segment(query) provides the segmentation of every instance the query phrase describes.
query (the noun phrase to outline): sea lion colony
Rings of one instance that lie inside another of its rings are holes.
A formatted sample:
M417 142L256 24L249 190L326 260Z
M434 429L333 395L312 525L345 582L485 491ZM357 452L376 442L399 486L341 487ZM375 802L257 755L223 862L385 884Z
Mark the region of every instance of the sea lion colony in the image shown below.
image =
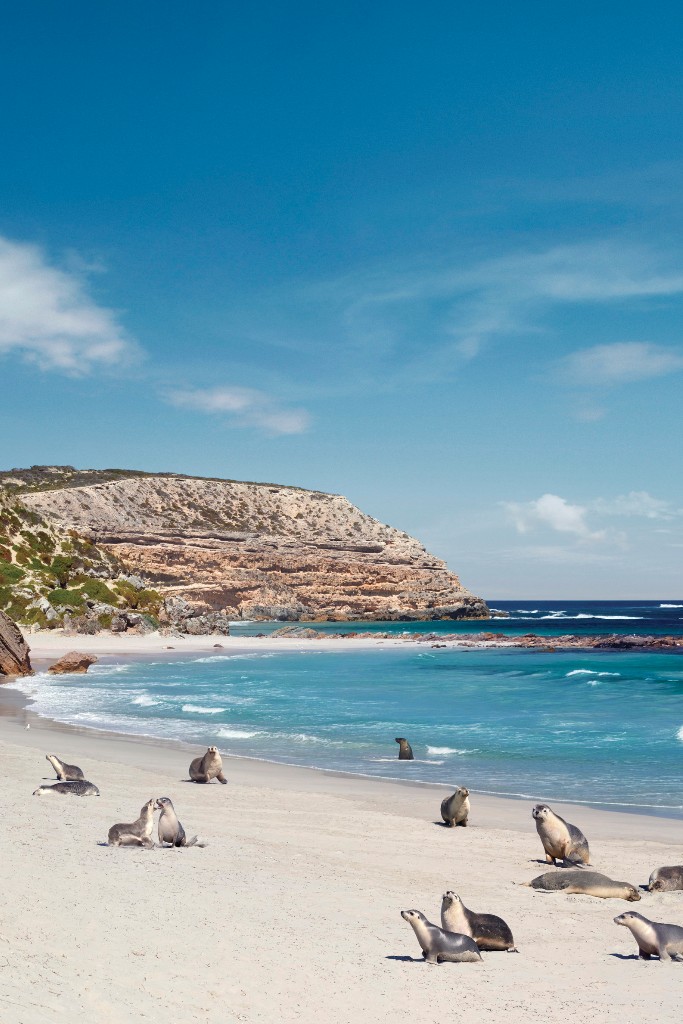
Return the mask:
M481 952L503 951L517 952L511 929L501 917L469 910L457 894L450 890L442 896L441 927L432 924L420 910L401 910L401 917L412 926L421 948L424 961L430 964L449 962L482 962ZM520 884L541 891L638 901L642 898L636 886L611 879L595 871L587 871L581 866L589 864L588 842L580 829L561 818L546 804L536 804L532 811L547 862L554 865L559 860L563 866ZM169 797L152 797L143 806L135 822L113 824L108 832L108 845L155 849L152 837L155 810L161 811L158 821L158 846L176 848L208 845L199 836L188 839ZM613 919L615 923L629 928L638 944L639 956L645 960L656 954L662 961L683 959L683 927L651 921L639 914L628 912ZM100 795L97 787L86 780L80 768L65 763L54 755L45 755L60 780L57 784L37 787L33 795L68 794L76 796ZM216 747L209 747L204 755L192 760L189 771L191 781L207 784L214 778L226 785L220 753ZM456 787L455 792L441 801L441 815L446 826L466 825L470 810L469 789ZM652 872L647 889L651 892L683 889L683 866L664 866ZM405 739L400 738L399 759L410 759L413 751Z

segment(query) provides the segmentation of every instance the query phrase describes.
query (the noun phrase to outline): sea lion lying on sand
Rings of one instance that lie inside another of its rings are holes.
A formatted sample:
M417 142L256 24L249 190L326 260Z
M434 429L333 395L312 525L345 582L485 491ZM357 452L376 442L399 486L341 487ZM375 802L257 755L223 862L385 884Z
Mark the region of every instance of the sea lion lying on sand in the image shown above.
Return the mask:
M189 772L191 780L198 783L209 783L213 778L217 778L222 784L227 784L227 780L224 776L222 770L222 760L217 747L211 745L202 757L195 758L190 765Z
M535 878L530 882L521 884L528 887L549 892L556 891L562 891L571 894L584 894L601 898L616 898L632 901L638 901L642 898L636 887L629 883L613 880L601 873L576 869L571 870L547 872Z
M82 797L85 796L100 796L100 791L95 785L85 780L62 782L47 786L45 785L38 787L33 794L35 796L40 796L52 794L62 794Z
M466 908L457 894L452 891L447 891L442 898L441 921L444 930L470 936L481 951L504 951L517 952L511 930L504 920L494 915L475 913Z
M565 867L580 863L588 865L590 860L588 842L582 832L575 826L569 823L553 812L549 806L544 804L536 804L532 811L532 816L535 820L537 831L544 847L547 863L554 864L559 859Z
M80 768L74 765L70 765L62 761L54 755L47 753L46 758L52 766L58 779L63 782L70 781L78 781L86 779L84 774Z
M673 959L683 959L683 930L680 926L652 921L635 912L627 912L614 918L614 923L629 928L637 942L639 949L639 957L643 959L650 959L651 955L658 955L662 962L669 961Z
M135 822L116 824L109 829L108 836L108 844L114 846L141 846L145 848L154 848L154 844L151 838L153 823L153 815L155 807L155 799L151 798L141 809L139 818Z
M649 892L683 890L683 866L663 866L653 871L650 877L648 886Z
M162 811L158 821L158 837L161 845L169 844L175 847L186 847L195 846L203 847L207 845L198 835L187 841L185 830L176 815L171 799L167 797L161 797L156 800L156 808Z
M482 960L478 947L472 938L463 934L458 934L444 930L429 922L423 914L416 910L403 910L400 915L412 926L423 952L423 957L427 963L436 964L446 961L455 962L476 962Z

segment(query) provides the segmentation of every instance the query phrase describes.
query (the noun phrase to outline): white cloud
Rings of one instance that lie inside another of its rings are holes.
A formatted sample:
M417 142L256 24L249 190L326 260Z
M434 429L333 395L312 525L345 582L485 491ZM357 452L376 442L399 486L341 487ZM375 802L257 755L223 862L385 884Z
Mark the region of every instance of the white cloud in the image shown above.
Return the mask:
M525 503L503 502L503 506L511 517L519 533L526 533L541 525L548 527L557 532L570 534L583 540L599 540L605 537L605 531L592 531L586 521L588 509L582 506L570 504L567 500L557 495L546 493L538 499Z
M83 375L98 367L111 366L128 360L138 351L117 320L114 312L99 305L88 294L83 276L75 271L69 271L50 265L42 249L29 244L13 242L0 236L0 355L14 353L44 370L59 371L74 375Z
M307 411L303 409L282 407L275 399L263 392L254 389L235 387L217 387L209 389L189 389L170 391L166 397L171 404L209 414L231 416L237 425L259 428L270 434L298 434L304 432L310 424L310 417Z
M612 386L659 377L683 370L683 353L679 349L645 342L622 342L598 345L572 353L560 363L560 372L565 383L590 387Z
M645 491L632 491L625 495L619 495L612 499L599 498L589 504L590 509L602 515L613 516L639 517L651 519L662 519L669 520L677 517L681 512L673 507L670 502L656 498Z

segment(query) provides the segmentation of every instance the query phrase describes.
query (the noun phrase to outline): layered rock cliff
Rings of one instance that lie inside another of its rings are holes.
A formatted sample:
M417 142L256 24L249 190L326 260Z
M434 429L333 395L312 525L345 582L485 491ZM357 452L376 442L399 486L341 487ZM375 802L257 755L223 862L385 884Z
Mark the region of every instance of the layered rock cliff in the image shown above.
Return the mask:
M234 618L327 619L333 620L372 619L487 618L486 603L465 590L443 561L428 553L419 541L363 513L342 496L284 486L165 475L125 475L125 471L75 471L70 467L33 467L43 474L19 470L0 478L0 484L10 485L23 505L58 529L76 531L140 576L164 598L181 598L206 611L222 611Z
M28 675L32 672L29 654L29 649L20 630L16 625L4 612L0 611L0 676Z

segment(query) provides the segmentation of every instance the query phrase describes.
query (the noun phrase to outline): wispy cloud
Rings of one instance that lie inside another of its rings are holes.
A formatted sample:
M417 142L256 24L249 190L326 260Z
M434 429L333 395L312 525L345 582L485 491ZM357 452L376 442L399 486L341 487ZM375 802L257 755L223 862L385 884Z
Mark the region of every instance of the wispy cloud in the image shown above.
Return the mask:
M622 342L594 346L572 353L559 363L559 374L565 383L591 388L615 386L659 377L683 370L683 351L677 348L644 342Z
M117 365L129 360L139 351L118 321L115 312L98 304L88 293L86 280L83 274L75 270L65 270L51 264L43 251L37 246L12 241L0 236L0 355L14 353L45 371L58 371L72 375L84 375L98 368Z
M650 519L660 519L669 520L677 518L683 514L683 510L675 508L671 502L657 498L644 491L633 491L623 495L619 495L611 499L598 498L590 503L589 508L600 515L624 517L636 517Z
M592 531L586 521L588 509L583 506L569 503L566 499L554 494L546 493L537 499L526 503L503 502L502 505L513 521L519 533L526 534L541 524L557 532L570 534L582 540L602 540L605 536L605 531Z
M307 430L311 422L309 413L305 409L285 407L270 395L255 389L228 386L205 389L187 389L170 391L165 396L168 402L176 407L185 408L208 414L228 417L234 424L246 427L256 427L270 434L298 434Z

